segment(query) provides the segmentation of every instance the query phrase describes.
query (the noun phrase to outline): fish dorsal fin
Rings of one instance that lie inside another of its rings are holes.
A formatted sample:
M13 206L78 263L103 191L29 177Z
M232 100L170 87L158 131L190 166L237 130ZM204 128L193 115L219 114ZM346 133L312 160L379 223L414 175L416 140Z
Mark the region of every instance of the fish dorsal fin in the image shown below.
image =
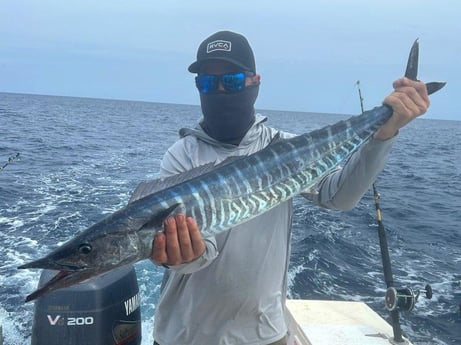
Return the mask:
M204 174L223 166L231 163L242 158L242 156L232 156L227 158L223 161L219 163L211 162L192 169L182 173L167 177L144 181L139 184L131 196L129 202L130 203L167 188L174 186L178 184L192 179L196 177Z
M214 162L208 163L179 174L168 177L144 181L139 184L131 196L129 202L130 203L137 200L162 190L192 179L226 165L232 163L245 157L246 156L230 156L218 163ZM269 146L285 139L282 137L280 132L278 131L271 140L268 145Z
M198 176L202 175L215 168L214 162L212 162L192 169L185 172L174 175L167 177L150 180L143 181L138 185L133 193L130 198L129 203L142 198L146 196L157 192L164 189L171 187L180 183L194 178Z
M216 169L234 162L243 158L247 156L231 156L229 157L228 157L224 160L214 165L214 167L212 170Z

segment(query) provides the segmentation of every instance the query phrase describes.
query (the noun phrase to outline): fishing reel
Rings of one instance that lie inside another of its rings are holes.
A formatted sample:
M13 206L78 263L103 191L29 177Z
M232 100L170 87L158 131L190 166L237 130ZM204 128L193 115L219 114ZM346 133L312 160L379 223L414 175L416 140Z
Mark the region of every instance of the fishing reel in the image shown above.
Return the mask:
M427 299L432 299L433 293L431 286L427 284L424 290L416 290L416 291L409 287L401 288L398 289L393 287L389 287L386 291L385 298L385 305L387 310L392 311L396 310L405 311L409 311L413 310L416 303L421 293L424 293Z

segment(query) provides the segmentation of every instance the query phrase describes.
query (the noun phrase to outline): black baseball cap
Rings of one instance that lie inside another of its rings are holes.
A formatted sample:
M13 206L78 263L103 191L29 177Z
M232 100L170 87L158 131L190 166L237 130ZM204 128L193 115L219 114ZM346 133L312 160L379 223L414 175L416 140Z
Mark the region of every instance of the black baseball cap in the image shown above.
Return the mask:
M256 73L254 54L247 40L243 35L229 31L219 31L205 39L200 45L197 52L197 60L190 65L188 69L190 73L198 73L203 62L210 60L221 60L229 62L250 72Z

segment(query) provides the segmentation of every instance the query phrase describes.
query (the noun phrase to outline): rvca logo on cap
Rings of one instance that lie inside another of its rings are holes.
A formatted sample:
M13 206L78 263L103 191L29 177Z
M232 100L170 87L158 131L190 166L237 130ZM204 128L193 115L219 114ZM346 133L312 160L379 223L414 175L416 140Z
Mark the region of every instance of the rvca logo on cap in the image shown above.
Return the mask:
M222 40L218 40L208 43L207 48L207 53L210 53L214 51L231 51L231 42Z

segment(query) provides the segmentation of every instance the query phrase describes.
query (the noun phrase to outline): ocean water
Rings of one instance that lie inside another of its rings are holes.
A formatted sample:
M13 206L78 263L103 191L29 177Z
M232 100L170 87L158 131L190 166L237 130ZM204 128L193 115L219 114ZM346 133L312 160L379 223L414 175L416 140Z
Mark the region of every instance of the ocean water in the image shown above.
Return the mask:
M42 256L106 215L125 205L139 181L156 177L163 152L177 139L177 129L183 126L193 126L200 115L199 106L0 93L0 167L4 166L10 157L19 156L0 170L0 288L0 319L6 344L29 344L33 315L33 303L24 304L24 297L36 288L41 271L18 270L17 266ZM402 328L415 344L461 344L461 211L461 122L425 119L418 119L401 132L385 170L377 181L396 285L422 289L428 282L434 290L434 297L430 300L420 297L413 312L401 313ZM295 199L293 250L290 272L290 298L363 301L382 316L388 318L384 303L385 284L383 276L373 200L370 191L353 211L345 212L323 210L299 198ZM146 261L136 264L142 299L143 345L152 344L152 321L162 276L162 270ZM307 132L345 118L339 115L270 111L263 111L272 126L293 132Z

